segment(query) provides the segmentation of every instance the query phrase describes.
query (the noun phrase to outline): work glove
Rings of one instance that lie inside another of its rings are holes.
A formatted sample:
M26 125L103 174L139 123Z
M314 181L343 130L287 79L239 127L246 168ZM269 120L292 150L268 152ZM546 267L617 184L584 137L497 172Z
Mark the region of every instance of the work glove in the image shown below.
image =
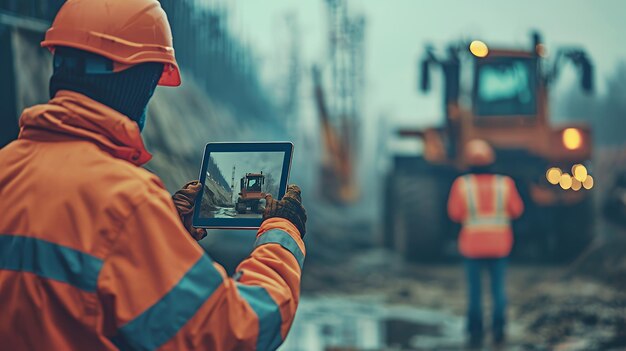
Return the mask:
M198 241L204 238L207 234L206 230L202 228L196 228L192 226L192 222L193 212L195 204L195 200L202 186L202 184L198 181L192 181L183 186L183 188L175 193L172 197L173 201L184 226L193 238Z
M289 185L286 193L282 200L278 201L268 194L265 198L266 200L266 204L263 216L263 221L272 218L283 218L289 220L299 231L302 238L304 238L306 231L306 224L307 218L306 211L302 205L301 194L301 189L296 185Z

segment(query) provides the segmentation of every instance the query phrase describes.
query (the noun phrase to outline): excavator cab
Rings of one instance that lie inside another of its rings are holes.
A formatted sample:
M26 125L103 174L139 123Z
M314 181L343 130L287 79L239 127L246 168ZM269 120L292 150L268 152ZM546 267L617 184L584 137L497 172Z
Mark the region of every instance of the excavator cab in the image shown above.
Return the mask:
M477 60L475 70L473 106L474 114L479 119L484 116L498 116L507 117L511 116L530 117L537 115L537 96L535 87L537 83L537 60L532 57L499 56Z
M252 175L250 174L245 177L241 179L241 186L242 192L261 192L262 186L264 182L264 177L262 174L258 175Z
M254 213L258 213L261 211L260 202L265 197L265 193L263 191L263 187L265 180L265 175L262 173L247 173L240 181L240 193L236 205L236 209L239 214Z

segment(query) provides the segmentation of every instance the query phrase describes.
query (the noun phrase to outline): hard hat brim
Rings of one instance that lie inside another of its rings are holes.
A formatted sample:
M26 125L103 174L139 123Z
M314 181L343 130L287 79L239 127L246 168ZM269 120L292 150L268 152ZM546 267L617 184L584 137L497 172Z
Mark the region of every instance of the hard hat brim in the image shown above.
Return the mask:
M162 86L168 86L175 87L181 85L181 77L179 68L175 58L173 48L157 45L151 45L135 43L91 31L50 29L46 35L46 39L41 42L41 46L49 49L54 53L54 48L60 46L73 48L90 52L107 58L117 63L131 66L143 63L156 62L164 64L164 70L158 84Z

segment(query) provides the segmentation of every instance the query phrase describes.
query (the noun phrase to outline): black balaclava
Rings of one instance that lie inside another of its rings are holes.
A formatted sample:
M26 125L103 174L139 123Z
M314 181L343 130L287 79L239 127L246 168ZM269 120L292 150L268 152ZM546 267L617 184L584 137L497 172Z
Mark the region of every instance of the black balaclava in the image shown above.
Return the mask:
M163 70L163 63L145 63L139 64L120 72L113 73L113 61L101 56L84 51L66 47L56 47L54 57L54 71L50 81L50 95L52 99L59 90L68 90L83 94L127 116L138 124L140 130L144 128L147 106L155 90Z

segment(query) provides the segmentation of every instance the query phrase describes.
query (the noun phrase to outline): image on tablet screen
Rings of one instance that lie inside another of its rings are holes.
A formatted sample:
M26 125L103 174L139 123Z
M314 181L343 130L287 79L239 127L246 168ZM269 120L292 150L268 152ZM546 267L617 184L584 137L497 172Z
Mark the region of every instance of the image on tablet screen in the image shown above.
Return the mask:
M265 207L265 196L270 193L274 198L278 198L285 152L213 152L209 156L203 193L199 215L200 218L261 218Z

